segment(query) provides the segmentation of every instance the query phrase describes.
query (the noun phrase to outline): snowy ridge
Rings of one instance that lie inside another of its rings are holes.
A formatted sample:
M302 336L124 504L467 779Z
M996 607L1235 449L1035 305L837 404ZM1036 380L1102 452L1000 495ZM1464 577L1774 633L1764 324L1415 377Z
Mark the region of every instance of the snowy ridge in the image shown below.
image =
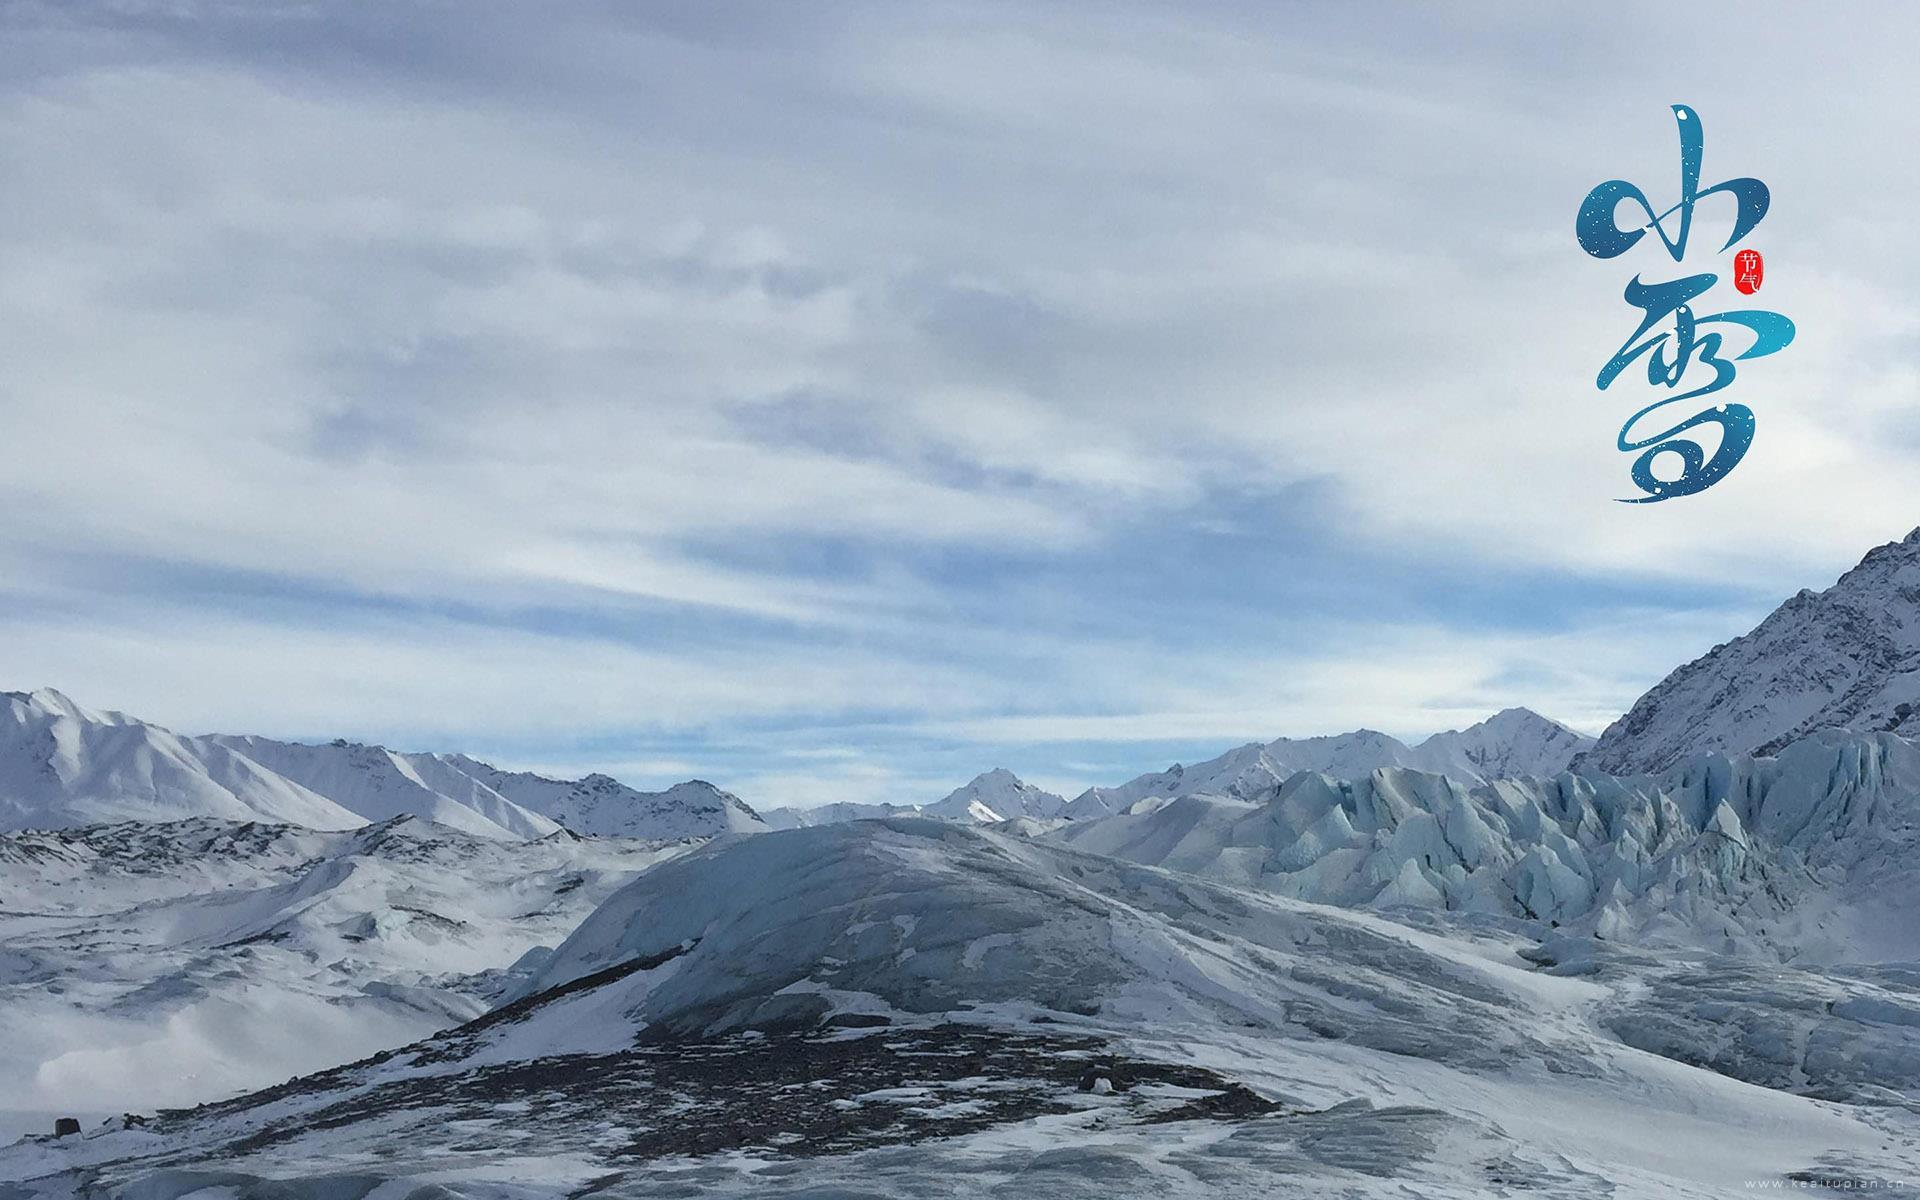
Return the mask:
M1902 541L1878 547L1824 592L1803 591L1786 601L1754 630L1673 671L1608 728L1582 763L1592 769L1624 775L1662 770L1690 755L1705 753L1769 753L1823 728L1920 733L1920 528Z
M249 736L217 736L203 740L230 750L314 792L334 799L340 806L368 821L384 821L400 816L414 816L475 834L527 839L544 837L559 830L558 823L510 801L451 761L434 755L403 754L381 747L344 742L310 745Z
M1159 801L1197 793L1244 798L1259 794L1299 772L1310 771L1342 779L1361 777L1380 768L1401 767L1440 773L1468 783L1522 776L1552 777L1563 769L1594 740L1529 710L1514 707L1463 730L1437 733L1413 748L1382 732L1362 730L1340 735L1247 744L1211 760L1187 766L1179 764L1114 787L1092 787L1065 806L1064 815L1081 820L1122 813L1147 800Z
M763 832L770 827L739 797L697 778L654 793L636 789L603 774L590 774L578 780L557 780L531 773L503 771L464 756L454 755L446 759L484 782L494 791L518 805L552 819L576 834L599 837L632 837L665 840L698 839L729 833Z
M572 782L501 770L463 755L406 753L341 740L317 746L252 736L187 737L119 713L93 713L53 690L0 695L0 830L67 828L129 820L174 821L197 818L282 823L334 831L408 815L483 837L524 840L548 837L564 826L583 835L678 841L767 828L739 798L697 779L660 792L641 792L601 774Z
M860 820L916 815L921 811L921 806L910 804L838 802L806 808L785 806L769 809L760 814L768 827L780 830L802 828Z
M215 742L187 737L113 713L91 713L52 689L0 696L0 830L72 826L124 820L166 821L197 817L284 822L322 829L344 829L365 823L365 817Z

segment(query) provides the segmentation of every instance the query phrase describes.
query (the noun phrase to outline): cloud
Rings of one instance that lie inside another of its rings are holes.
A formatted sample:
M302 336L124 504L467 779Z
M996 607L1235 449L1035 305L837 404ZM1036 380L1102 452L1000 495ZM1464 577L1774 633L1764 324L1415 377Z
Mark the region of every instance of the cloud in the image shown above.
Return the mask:
M192 726L429 740L547 764L707 764L784 798L917 791L1001 757L1054 780L1191 744L1371 724L1414 735L1522 701L1591 728L1664 672L1913 524L1917 316L1908 282L1920 249L1902 199L1917 180L1898 8L1841 29L1812 15L1695 10L1722 48L1648 35L1665 11L1412 13L1286 6L568 6L344 5L17 5L0 16L0 152L17 184L0 194L0 655L16 679ZM1766 298L1800 323L1797 345L1740 373L1761 437L1733 480L1684 504L1624 507L1627 459L1611 448L1626 402L1591 381L1623 334L1622 271L1579 254L1569 228L1580 195L1613 174L1665 189L1675 168L1665 104L1679 97L1708 118L1707 172L1760 174L1774 186Z

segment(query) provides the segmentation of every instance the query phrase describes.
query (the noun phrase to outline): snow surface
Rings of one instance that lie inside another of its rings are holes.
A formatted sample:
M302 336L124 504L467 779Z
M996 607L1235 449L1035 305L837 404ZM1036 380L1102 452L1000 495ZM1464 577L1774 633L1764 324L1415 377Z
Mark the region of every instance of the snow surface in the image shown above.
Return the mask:
M949 822L903 817L721 840L653 868L616 893L540 966L527 995L485 1019L349 1068L136 1128L0 1150L0 1179L17 1180L16 1196L219 1194L545 1196L585 1192L625 1196L1718 1196L1820 1177L1899 1197L1920 1174L1920 1056L1913 1052L1920 984L1908 971L1861 977L1683 950L1654 954L1494 916L1410 909L1413 922L1290 899ZM1088 1075L1138 1086L1077 1090Z
M0 1108L116 1112L211 1100L363 1055L475 1017L516 978L509 966L560 941L599 901L642 869L691 845L580 839L561 834L534 842L507 842L405 817L346 832L198 819L167 824L125 824L0 836L0 1102Z
M1675 670L1608 728L1584 761L1592 769L1624 774L1664 770L1684 758L1699 753L1771 753L1801 737L1825 728L1920 733L1920 528L1901 541L1878 547L1825 592L1803 591L1784 603L1754 630Z

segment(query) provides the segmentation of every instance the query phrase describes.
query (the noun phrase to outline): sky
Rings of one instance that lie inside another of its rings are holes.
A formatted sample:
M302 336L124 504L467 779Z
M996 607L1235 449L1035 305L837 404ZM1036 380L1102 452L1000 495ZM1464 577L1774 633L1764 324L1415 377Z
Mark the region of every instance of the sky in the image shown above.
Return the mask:
M1262 739L1370 727L1412 739L1521 704L1595 733L1665 674L1920 523L1920 226L1920 122L1908 62L1920 10L1863 5L1830 22L1819 6L870 3L12 2L0 20L0 688L50 687L186 731L353 738L571 775L599 769L642 787L704 776L758 805L930 800L994 765L1067 793ZM1799 326L1787 351L1742 365L1733 397L1757 412L1755 448L1730 478L1699 496L1639 506L1615 439L1633 404L1593 378L1634 326L1620 289L1659 258L1588 259L1572 232L1586 190L1616 176L1670 199L1679 185L1672 103L1696 108L1706 131L1704 180L1760 176L1774 206L1745 244L1766 253L1763 301Z

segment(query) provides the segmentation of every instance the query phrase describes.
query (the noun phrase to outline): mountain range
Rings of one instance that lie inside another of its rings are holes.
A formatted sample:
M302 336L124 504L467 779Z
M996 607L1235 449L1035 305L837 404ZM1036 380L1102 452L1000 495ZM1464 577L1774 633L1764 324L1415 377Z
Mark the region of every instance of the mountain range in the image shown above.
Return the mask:
M781 807L759 814L736 796L698 779L657 792L639 791L601 773L570 781L505 770L461 754L408 753L343 740L314 744L232 735L185 736L122 713L86 709L55 690L0 695L0 830L73 827L127 820L161 821L204 817L343 829L409 815L484 837L538 839L563 828L579 835L678 840L913 814L965 821L1088 819L1127 810L1140 802L1200 793L1245 797L1305 769L1348 778L1386 767L1414 767L1474 782L1513 775L1551 776L1592 741L1526 709L1509 709L1465 730L1437 734L1413 748L1376 731L1247 745L1206 762L1144 775L1119 786L1090 788L1071 801L1023 781L1003 767L984 772L939 800L925 805L840 803L807 809Z
M569 782L502 770L462 755L405 753L341 740L315 745L248 736L184 736L119 712L87 710L55 690L0 694L0 832L33 828L65 828L122 821L167 821L200 817L343 830L408 815L481 837L536 840L566 829L579 834L675 841L765 828L743 801L697 779L658 792L639 791L601 774Z
M464 757L224 736L189 738L47 692L8 696L0 733L0 826L57 826L0 835L0 1086L42 1130L66 1107L90 1113L86 1135L30 1138L0 1150L0 1193L10 1197L367 1196L1129 1196L1135 1195L1712 1196L1759 1188L1909 1194L1920 1173L1920 872L1920 742L1913 721L1920 531L1668 677L1596 741L1522 708L1410 745L1376 732L1259 743L1065 799L995 769L930 804L753 811L698 780L659 793L506 772ZM98 1119L168 1101L195 1107Z
M1596 740L1524 708L1510 708L1465 729L1436 734L1412 746L1375 730L1249 744L1196 764L1178 764L1067 799L991 769L934 803L840 803L805 809L778 806L758 814L739 798L699 779L646 793L599 773L574 781L506 771L463 755L406 753L341 741L316 746L249 736L186 737L121 713L86 710L54 690L0 695L0 830L199 817L268 821L337 830L408 814L488 837L539 838L563 827L577 834L674 840L912 814L978 821L1096 819L1194 794L1249 799L1304 771L1353 780L1388 767L1421 771L1476 785L1498 779L1551 778L1570 768L1619 776L1661 772L1700 752L1768 755L1821 728L1882 732L1920 732L1920 532L1875 550L1825 592L1801 591L1748 633L1677 669L1638 700Z

